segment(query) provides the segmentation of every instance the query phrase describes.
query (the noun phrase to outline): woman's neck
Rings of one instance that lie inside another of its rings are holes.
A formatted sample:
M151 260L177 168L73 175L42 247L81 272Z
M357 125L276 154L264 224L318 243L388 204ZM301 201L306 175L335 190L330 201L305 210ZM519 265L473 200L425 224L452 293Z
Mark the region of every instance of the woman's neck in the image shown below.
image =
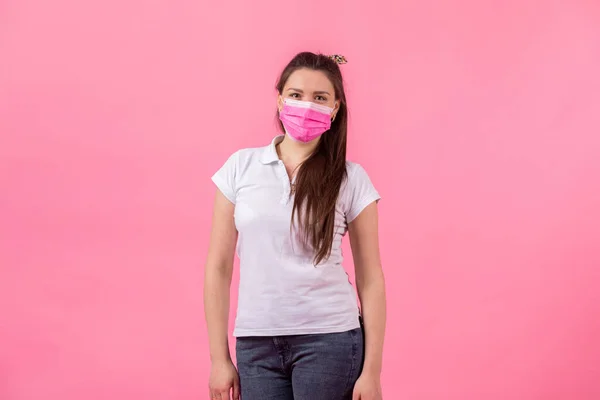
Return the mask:
M286 135L277 147L277 152L279 157L284 163L288 164L298 165L304 161L315 151L320 139L316 139L309 143L304 143L293 140Z

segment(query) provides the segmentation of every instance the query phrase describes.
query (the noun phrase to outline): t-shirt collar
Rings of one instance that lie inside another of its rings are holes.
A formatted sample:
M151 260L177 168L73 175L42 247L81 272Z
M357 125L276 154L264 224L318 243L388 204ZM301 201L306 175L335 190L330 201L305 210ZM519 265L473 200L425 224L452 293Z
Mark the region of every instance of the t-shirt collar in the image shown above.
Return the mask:
M262 164L269 164L278 161L279 157L277 153L276 146L283 141L285 135L278 135L272 140L271 144L265 147L262 154L261 159Z

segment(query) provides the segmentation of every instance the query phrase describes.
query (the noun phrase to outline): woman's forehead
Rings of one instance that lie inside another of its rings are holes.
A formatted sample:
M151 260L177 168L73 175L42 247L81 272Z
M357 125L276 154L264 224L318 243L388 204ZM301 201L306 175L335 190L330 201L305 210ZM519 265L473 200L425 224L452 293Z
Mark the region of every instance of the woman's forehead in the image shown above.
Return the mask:
M293 72L288 79L285 85L285 89L294 88L303 90L318 91L333 91L334 88L330 80L324 72L310 69L300 69Z

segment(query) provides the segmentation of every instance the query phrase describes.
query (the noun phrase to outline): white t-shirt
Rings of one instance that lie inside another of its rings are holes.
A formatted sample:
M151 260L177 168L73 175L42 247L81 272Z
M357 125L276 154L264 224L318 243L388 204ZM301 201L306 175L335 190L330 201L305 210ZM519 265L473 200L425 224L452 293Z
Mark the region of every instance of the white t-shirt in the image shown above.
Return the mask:
M358 216L365 207L380 198L364 169L358 164L347 162L348 179L342 184L336 208L334 240L330 257L316 266L313 264L314 254L304 249L299 238L297 229L290 230L293 199L290 195L290 183L285 167L278 157L275 146L282 140L283 136L279 136L267 147L239 150L231 156L212 178L217 187L235 205L234 220L238 231L237 254L240 259L240 275L238 305L234 336L272 336L344 332L359 327L357 298L354 290L342 265L342 238L347 231L348 223Z

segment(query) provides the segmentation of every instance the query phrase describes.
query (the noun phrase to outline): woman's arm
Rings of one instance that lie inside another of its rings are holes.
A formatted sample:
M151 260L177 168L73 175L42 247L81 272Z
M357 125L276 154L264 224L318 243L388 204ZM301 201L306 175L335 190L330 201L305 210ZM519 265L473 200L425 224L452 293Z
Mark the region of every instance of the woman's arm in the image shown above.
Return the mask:
M234 222L234 206L218 189L214 201L213 218L209 249L205 269L204 292L204 303L205 315L208 331L210 350L210 355L212 362L230 362L231 358L228 343L228 325L230 302L230 291L237 234Z
M368 375L378 380L381 372L382 364L382 357L386 320L386 301L384 277L381 265L378 234L378 214L377 205L374 201L362 211L349 225L349 232L355 268L356 284L362 310L365 330L365 359L363 375Z

